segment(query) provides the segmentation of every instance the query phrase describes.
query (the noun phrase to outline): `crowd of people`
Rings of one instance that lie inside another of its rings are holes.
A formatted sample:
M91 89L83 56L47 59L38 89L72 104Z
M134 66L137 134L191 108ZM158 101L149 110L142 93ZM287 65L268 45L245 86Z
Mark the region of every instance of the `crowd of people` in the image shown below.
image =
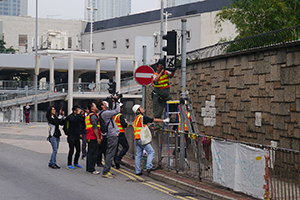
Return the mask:
M54 169L60 169L56 162L56 157L61 135L59 127L61 125L67 137L67 141L69 146L69 150L67 160L67 169L72 170L83 167L77 163L82 149L82 159L86 159L86 171L91 174L97 175L101 173L94 166L103 167L102 174L102 178L113 178L117 176L110 171L114 160L114 166L119 170L122 160L129 148L129 144L125 135L125 130L128 124L122 113L122 108L123 104L118 101L119 97L115 95L112 99L113 105L110 109L108 101L90 102L83 110L78 106L74 106L70 115L66 116L62 109L59 110L58 116L56 116L56 110L52 105L48 108L46 116L50 127L48 139L51 144L53 150L48 166ZM140 167L140 162L144 150L148 153L146 169L148 173L157 169L152 164L155 153L150 142L146 144L142 144L140 135L143 128L149 123L169 122L169 119L160 119L166 101L170 99L169 80L175 73L164 70L164 63L160 58L157 68L158 72L154 74L153 79L154 88L153 95L153 106L157 109L153 109L154 113L154 118L146 117L144 108L137 104L132 107L132 111L137 115L133 123L135 146L136 146L135 167L136 175L143 175L142 171ZM118 152L119 143L123 148ZM105 161L103 166L102 156L104 156ZM73 159L74 149L77 150ZM80 138L82 141L82 147L80 144Z

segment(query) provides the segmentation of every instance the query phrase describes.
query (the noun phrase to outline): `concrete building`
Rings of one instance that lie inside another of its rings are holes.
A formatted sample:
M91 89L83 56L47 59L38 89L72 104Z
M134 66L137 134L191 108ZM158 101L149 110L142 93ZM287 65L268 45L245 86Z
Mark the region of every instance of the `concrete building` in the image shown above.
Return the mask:
M165 8L168 7L176 6L185 4L192 3L200 1L205 1L203 0L164 0L164 6ZM158 0L158 4L160 5L161 1L162 0Z
M16 16L23 15L27 15L28 13L28 0L4 0L0 1L0 15Z
M98 8L96 9L98 10L85 10L85 20L90 20L90 15L92 11L93 19L95 21L96 21L108 19L123 16L130 14L131 10L131 0L86 0L86 4L85 2L86 7Z
M49 19L40 18L38 21L38 49L75 50L81 49L81 33L83 29L86 25L86 22L73 20L65 20ZM0 15L0 32L2 29L3 33L4 40L6 43L6 47L14 46L12 47L20 52L18 53L31 52L35 49L35 18L27 16L10 16Z
M135 51L137 45L143 45L138 43L138 37L145 37L152 41L152 46L147 48L153 48L152 60L147 64L152 64L160 55L160 10L150 11L117 18L99 21L93 23L94 30L93 35L93 53L127 54L132 55L139 53ZM227 6L230 2L221 0L209 0L167 8L164 11L173 14L164 22L164 26L168 30L176 30L178 34L178 39L180 38L181 24L181 19L187 19L187 26L188 36L187 51L190 51L218 43L221 38L233 36L235 35L235 27L229 23L223 23L223 32L219 34L215 33L214 18L217 13L223 6ZM90 24L89 22L82 36L82 45L83 49L89 49L90 33ZM178 40L178 47L180 47L180 40ZM179 49L178 52L180 54Z

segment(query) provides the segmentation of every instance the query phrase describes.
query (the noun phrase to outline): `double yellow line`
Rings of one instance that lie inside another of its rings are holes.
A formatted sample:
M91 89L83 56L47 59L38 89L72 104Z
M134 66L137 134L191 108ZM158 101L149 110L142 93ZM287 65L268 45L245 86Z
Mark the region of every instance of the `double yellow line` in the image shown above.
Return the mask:
M123 169L115 169L111 168L115 171L123 175L128 177L129 178L133 181L135 182L139 182L145 185L154 189L172 196L176 197L180 199L187 200L195 200L197 199L190 196L184 196L186 197L178 196L176 195L177 191L173 190L158 184L150 181L147 181L140 177L134 174Z

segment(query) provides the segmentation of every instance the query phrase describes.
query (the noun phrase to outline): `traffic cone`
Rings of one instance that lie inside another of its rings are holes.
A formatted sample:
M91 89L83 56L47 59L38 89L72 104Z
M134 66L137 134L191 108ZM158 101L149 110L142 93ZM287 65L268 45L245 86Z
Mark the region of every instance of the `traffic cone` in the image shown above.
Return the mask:
M54 92L57 93L57 89L56 86Z

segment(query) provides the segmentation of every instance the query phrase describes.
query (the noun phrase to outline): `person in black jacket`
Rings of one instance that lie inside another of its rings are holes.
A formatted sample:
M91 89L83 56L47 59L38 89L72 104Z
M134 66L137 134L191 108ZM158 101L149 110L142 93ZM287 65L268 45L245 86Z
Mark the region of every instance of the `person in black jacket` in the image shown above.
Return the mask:
M56 169L58 169L61 168L57 165L56 161L56 157L59 145L60 139L61 134L59 129L59 125L64 125L64 111L60 110L58 118L55 114L57 112L53 106L49 106L47 110L46 117L48 121L48 123L50 127L49 134L48 138L53 150L48 166L51 168Z
M69 146L68 160L67 169L72 170L74 170L76 166L76 168L81 168L83 167L79 165L78 162L80 155L80 127L81 129L80 124L84 122L84 112L78 106L74 106L72 109L73 113L68 116L67 117L66 119L68 124L67 139ZM72 159L74 152L74 146L76 150L76 151L74 159L74 167L72 164Z

